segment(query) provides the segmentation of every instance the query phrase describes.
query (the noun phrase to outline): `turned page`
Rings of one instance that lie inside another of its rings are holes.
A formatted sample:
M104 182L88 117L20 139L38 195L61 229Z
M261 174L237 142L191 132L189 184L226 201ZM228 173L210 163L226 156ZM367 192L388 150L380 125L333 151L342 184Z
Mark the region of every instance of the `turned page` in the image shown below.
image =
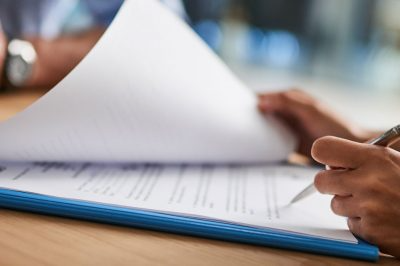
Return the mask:
M154 162L168 163L181 162L268 162L284 160L294 147L294 139L284 127L272 118L265 118L257 112L255 94L243 85L191 30L186 24L167 10L162 4L155 0L129 0L124 3L112 24L94 48L71 73L48 93L31 106L11 119L0 124L0 160L15 161L67 161Z

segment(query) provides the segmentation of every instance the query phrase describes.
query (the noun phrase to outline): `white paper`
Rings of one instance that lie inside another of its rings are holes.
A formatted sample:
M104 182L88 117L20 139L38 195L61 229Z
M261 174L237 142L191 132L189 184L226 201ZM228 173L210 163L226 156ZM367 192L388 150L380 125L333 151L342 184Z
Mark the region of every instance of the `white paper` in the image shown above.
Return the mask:
M117 165L93 164L40 163L22 164L3 164L0 168L0 187L4 188L84 201L96 202L141 209L230 222L261 228L272 228L315 237L354 243L358 242L348 230L345 218L334 215L329 208L330 197L317 194L298 204L289 205L290 200L311 181L317 169L288 166L242 166L180 165L174 166L129 164Z
M0 172L0 187L63 198L74 199L225 221L257 227L277 229L324 238L356 243L343 219L332 214L329 208L329 198L316 195L298 205L288 206L290 199L309 183L314 175L314 170L273 166L215 166L222 163L276 162L286 159L294 147L294 137L274 119L266 119L257 112L255 95L238 81L225 66L195 35L191 30L155 0L127 0L109 29L87 57L59 84L33 105L13 118L0 124L0 160L14 163L1 163ZM153 163L198 164L182 166L143 165L139 162ZM20 161L74 161L82 163L24 163ZM85 162L129 162L133 164L86 164ZM199 166L206 161L214 166Z
M278 123L270 118L267 122L257 111L255 95L238 81L226 67L186 25L155 0L127 0L123 5L112 25L87 57L59 84L32 106L8 121L0 123L0 160L19 161L41 160L46 161L161 162L167 163L186 162L235 162L274 161L284 160L294 147L294 138Z

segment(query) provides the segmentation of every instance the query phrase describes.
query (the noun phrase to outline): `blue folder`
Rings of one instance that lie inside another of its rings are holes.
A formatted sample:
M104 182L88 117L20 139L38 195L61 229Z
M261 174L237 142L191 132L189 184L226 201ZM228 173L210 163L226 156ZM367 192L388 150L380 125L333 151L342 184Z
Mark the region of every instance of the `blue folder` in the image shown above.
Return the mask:
M0 206L7 208L40 213L87 220L119 225L128 226L175 233L243 243L273 247L348 258L372 261L377 261L379 257L379 251L377 247L360 240L358 244L354 244L299 235L272 229L262 229L222 222L213 221L209 220L135 209L75 200L66 199L5 189L0 189Z

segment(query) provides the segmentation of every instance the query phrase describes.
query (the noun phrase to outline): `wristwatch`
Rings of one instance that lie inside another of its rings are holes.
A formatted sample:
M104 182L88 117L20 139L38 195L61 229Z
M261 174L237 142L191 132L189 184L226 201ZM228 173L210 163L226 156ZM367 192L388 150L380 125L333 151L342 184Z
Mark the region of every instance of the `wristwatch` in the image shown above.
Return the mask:
M34 65L37 59L37 54L33 46L30 42L18 39L12 39L8 44L7 51L7 55L5 63L4 74L5 84L1 84L4 86L13 88L17 88L23 86L27 80L32 76L33 70Z

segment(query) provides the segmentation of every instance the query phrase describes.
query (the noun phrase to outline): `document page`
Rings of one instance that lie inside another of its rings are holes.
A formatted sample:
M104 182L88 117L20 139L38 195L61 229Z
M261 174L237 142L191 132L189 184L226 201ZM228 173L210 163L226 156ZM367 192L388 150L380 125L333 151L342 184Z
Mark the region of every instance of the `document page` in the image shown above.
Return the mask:
M76 161L117 162L197 163L212 162L267 162L284 160L295 147L294 139L282 125L271 118L263 118L256 108L256 95L242 84L186 24L169 11L157 0L126 0L112 24L94 48L72 72L46 95L30 107L13 118L0 124L0 161Z
M330 197L317 194L297 204L289 205L290 200L311 181L319 169L288 166L255 165L251 166L229 165L176 165L172 166L152 164L96 164L40 163L19 164L15 163L1 163L0 168L0 188L29 192L70 199L109 204L132 208L161 212L228 222L260 228L271 228L321 238L356 243L356 238L349 232L345 218L334 215L330 209Z

